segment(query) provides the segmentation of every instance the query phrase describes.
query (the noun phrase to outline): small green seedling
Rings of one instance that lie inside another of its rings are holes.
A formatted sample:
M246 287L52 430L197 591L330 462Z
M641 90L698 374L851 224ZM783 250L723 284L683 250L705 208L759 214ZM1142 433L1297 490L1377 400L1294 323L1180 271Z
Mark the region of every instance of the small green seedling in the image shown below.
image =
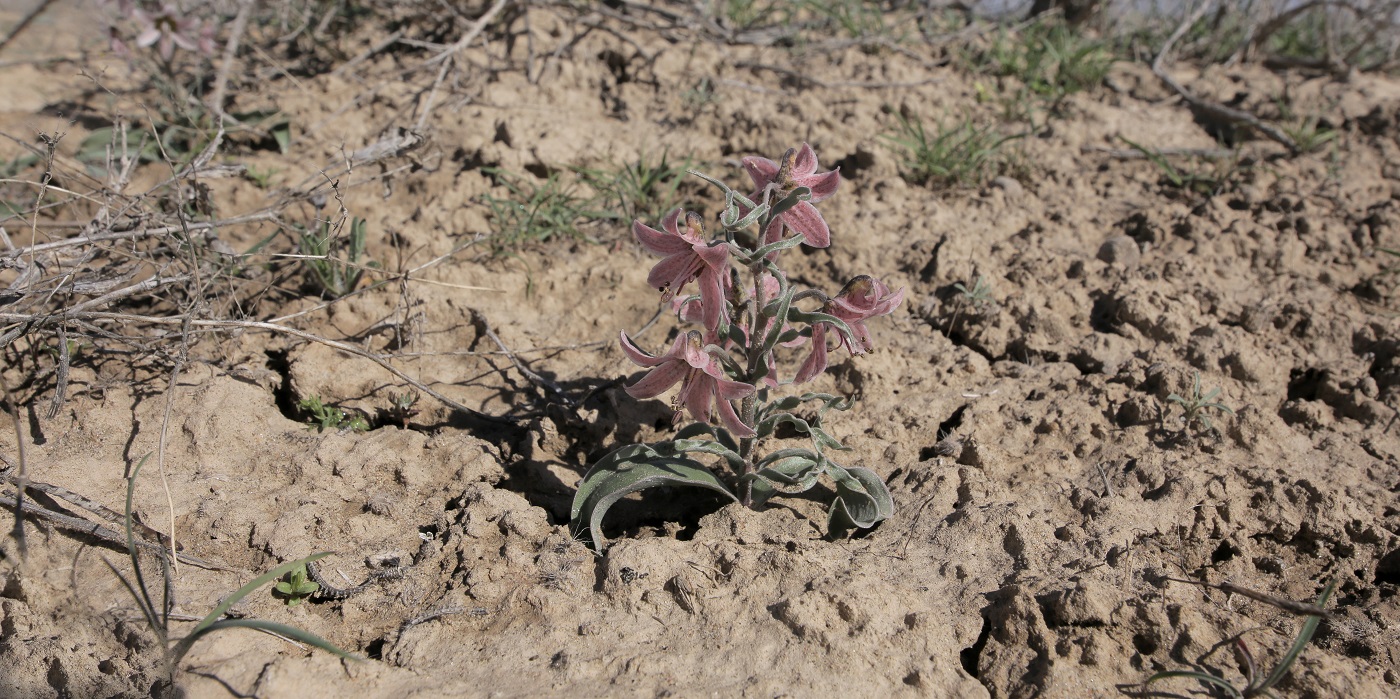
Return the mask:
M298 402L297 407L308 415L309 429L314 429L318 432L323 432L327 430L363 432L370 430L369 422L361 414L348 412L340 407L325 405L318 395L312 395Z
M287 607L296 606L320 589L320 584L308 579L307 564L302 564L287 573L284 580L274 587L274 595L284 599Z
M349 237L341 238L331 221L322 221L317 231L313 233L300 226L299 248L302 255L306 256L304 262L315 286L322 294L331 298L341 298L353 292L358 285L366 269L379 267L374 261L359 262L366 250L366 221L355 216L351 221ZM335 256L342 252L346 255L343 261Z
M1278 699L1272 688L1287 675L1291 667L1315 633L1322 619L1320 615L1312 614L1307 618L1290 648L1268 674L1260 677L1254 657L1241 637L1235 639L1235 647L1244 661L1245 687L1239 688L1230 681L1216 675L1194 670L1174 670L1158 672L1143 682L1142 695L1148 696L1148 687L1158 681L1173 678L1188 678L1222 690L1235 699L1249 699L1260 696ZM1334 579L1322 592L1315 605L1316 609L1324 609L1338 582Z
M557 172L551 173L541 181L531 176L520 176L498 168L482 168L481 171L507 190L507 197L498 197L489 193L482 195L480 201L487 206L496 233L489 240L494 254L507 255L524 244L540 243L559 238L574 239L583 238L578 226L583 222L613 219L613 214L592 209L593 200L582 195L576 181L567 181Z
M1184 411L1184 425L1189 429L1194 423L1199 423L1207 430L1215 430L1206 411L1213 410L1231 415L1235 414L1233 410L1215 399L1221 394L1221 388L1217 387L1202 395L1200 377L1199 372L1195 372L1192 393L1187 398L1173 393L1168 396L1168 400L1181 405Z
M419 396L415 391L407 391L402 394L391 394L390 398L391 404L385 414L388 419L401 424L404 429L408 429L408 421L420 412L417 408L413 407L418 400Z
M247 166L244 170L243 174L246 179L254 184L261 189L268 189L271 185L271 178L280 171L276 168L271 167L264 169L251 166Z
M985 278L979 275L975 278L971 290L959 281L952 286L960 293L959 300L980 309L993 302L992 290Z
M1284 132L1293 140L1299 153L1305 154L1315 152L1323 146L1337 138L1339 132L1321 125L1319 116L1313 115L1303 119L1292 125L1282 127Z
M226 597L198 622L188 634L178 640L171 638L171 624L175 605L173 582L168 554L159 554L164 596L157 607L144 574L133 528L133 502L136 479L149 454L135 465L128 479L125 513L125 533L134 582L104 558L104 562L126 588L157 638L164 662L165 684L168 689L174 689L176 673L183 659L198 640L216 631L234 628L248 628L268 632L308 644L351 660L360 659L307 631L281 623L261 619L241 618L223 619L224 614L244 598L267 583L330 554L323 552L283 564L259 576Z

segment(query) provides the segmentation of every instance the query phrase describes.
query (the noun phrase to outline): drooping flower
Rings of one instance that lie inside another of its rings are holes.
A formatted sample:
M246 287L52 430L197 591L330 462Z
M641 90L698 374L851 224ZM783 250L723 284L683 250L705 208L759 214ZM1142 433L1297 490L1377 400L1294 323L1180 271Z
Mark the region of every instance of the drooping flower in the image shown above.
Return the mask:
M843 333L839 333L841 346L845 347L852 355L861 355L873 349L873 343L865 323L868 319L889 314L903 301L904 288L893 292L882 282L867 275L859 275L848 282L837 296L823 306L822 311L844 322L850 329L854 337L848 337ZM826 329L829 323L817 322L812 325L813 349L798 371L794 381L799 384L808 381L823 372L827 368Z
M214 36L215 28L212 23L206 25L201 19L190 16L182 16L174 4L164 4L159 12L151 14L134 7L129 15L140 24L142 29L135 42L139 47L148 47L158 44L158 53L166 62L172 58L176 46L189 51L198 51L208 55L214 52Z
M815 152L806 142L798 149L789 149L778 163L763 157L751 156L743 158L741 162L753 181L757 190L750 198L756 202L760 201L764 191L771 183L776 187L769 201L776 203L797 187L807 187L811 192L811 200L799 202L793 207L775 217L764 232L763 245L781 240L785 227L804 237L807 245L818 248L828 247L830 243L830 229L814 204L834 195L840 183L839 169L817 174L818 161Z
M703 325L710 331L716 331L724 314L726 297L731 286L728 258L730 248L721 240L712 244L704 240L703 218L696 212L684 212L684 230L680 226L682 210L677 208L663 219L661 232L635 220L632 227L635 238L650 252L665 257L650 271L648 283L669 298L692 280L698 278Z
M735 436L742 438L755 436L754 431L742 422L730 401L744 398L756 391L753 386L727 378L718 360L704 350L702 336L697 330L679 335L669 351L657 358L636 347L623 331L620 335L622 349L631 361L641 366L651 368L650 372L635 384L624 389L633 397L639 399L654 398L680 382L681 388L672 405L678 419L682 406L698 421L713 422L713 412L717 412L720 420Z

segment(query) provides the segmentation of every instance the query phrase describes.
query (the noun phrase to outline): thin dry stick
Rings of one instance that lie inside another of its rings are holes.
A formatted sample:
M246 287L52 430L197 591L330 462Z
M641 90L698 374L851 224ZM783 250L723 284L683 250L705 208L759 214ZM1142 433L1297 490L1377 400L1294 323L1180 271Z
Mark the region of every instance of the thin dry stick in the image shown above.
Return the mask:
M172 369L166 393L165 407L159 437L157 456L158 471L166 497L169 516L169 541L170 553L175 560L174 569L175 575L179 575L177 548L174 505L165 469L165 459L168 429L174 400L174 395L180 373L188 357L189 331L189 314L184 316L186 321L182 326L180 352Z
M29 479L23 486L30 490L35 490L65 501L89 511L115 525L123 524L124 515L82 495L58 486ZM165 535L137 520L132 519L133 528L141 532L143 536L151 537L158 541L164 541ZM12 475L5 474L4 479L19 486L18 478ZM9 459L0 454L0 461L10 464Z
M1299 150L1297 143L1280 129L1264 122L1252 114L1201 98L1188 90L1166 72L1164 64L1168 55L1175 44L1212 6L1213 2L1207 1L1202 3L1197 9L1186 17L1164 44L1153 62L1151 69L1156 76L1192 107L1211 116L1229 123L1244 123L1254 128L1267 137L1287 147L1291 153L1297 154Z
M420 68L451 59L459 52L468 46L485 27L505 6L510 0L496 0L492 7L488 9L468 31L464 36L446 50L424 62Z
M423 111L420 116L415 127L415 131L422 131L428 117L434 105L438 90L445 77L450 65L455 62L456 54L471 44L484 29L506 5L509 0L496 0L492 7L485 12L463 37L445 51L423 63L425 67L433 63L442 62L442 66L439 71L427 98Z
M1333 613L1329 611L1312 604L1298 602L1293 600L1274 596L1263 593L1229 582L1213 583L1170 577L1165 577L1166 580L1218 589L1229 594L1236 594L1277 607L1291 613L1302 616L1318 616L1329 619L1333 617Z
M241 39L245 31L250 13L254 4L254 0L242 0L241 5L230 30L230 34L223 51L220 67L209 102L210 108L218 115L224 115L224 104L229 76Z
M12 534L16 540L22 559L27 557L27 543L23 526L23 518L22 514L25 509L24 494L27 482L27 456L22 425L15 401L2 374L0 374L0 393L2 393L15 430L17 442L18 473L10 478L17 487L16 498L13 503L15 519Z
M79 319L99 319L166 325L188 322L191 327L232 328L243 328L263 330L284 334L319 343L331 348L372 361L382 368L454 410L497 424L513 424L519 420L531 418L534 414L524 414L517 416L497 416L470 408L444 395L389 363L383 356L369 352L352 345L322 337L297 329L272 323L254 321L186 319L182 316L158 317L96 311L76 313L69 311L61 311L48 315L0 313L0 321L28 323L46 319L58 320Z
M14 507L26 514L36 516L49 521L59 527L97 538L123 548L127 545L127 538L123 534L99 524L83 519L48 510L33 503L3 496L0 496L0 506ZM229 571L233 569L211 561L177 552L180 561L209 570ZM139 538L131 538L135 545L161 556L167 555L164 545L149 542Z
M43 0L26 14L0 41L0 50L5 47L51 4L54 0Z

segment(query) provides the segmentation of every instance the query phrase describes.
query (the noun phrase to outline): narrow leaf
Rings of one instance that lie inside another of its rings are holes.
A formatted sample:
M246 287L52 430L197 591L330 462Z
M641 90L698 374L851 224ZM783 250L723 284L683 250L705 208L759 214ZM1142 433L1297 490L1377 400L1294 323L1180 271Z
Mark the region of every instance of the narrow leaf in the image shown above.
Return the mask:
M217 622L196 634L200 636L224 629L235 628L248 628L267 631L325 650L343 658L354 661L361 661L362 659L307 631L286 624L258 619L227 619Z

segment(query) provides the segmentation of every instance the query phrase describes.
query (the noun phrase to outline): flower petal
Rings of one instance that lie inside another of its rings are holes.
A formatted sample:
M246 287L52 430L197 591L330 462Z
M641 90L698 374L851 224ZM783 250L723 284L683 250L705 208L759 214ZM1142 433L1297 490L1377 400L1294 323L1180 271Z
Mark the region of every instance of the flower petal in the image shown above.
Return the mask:
M748 156L741 159L741 164L754 182L755 187L761 189L774 180L779 168L778 163L769 159L758 156ZM758 200L751 197L754 201Z
M787 226L804 237L807 245L817 248L830 247L830 231L819 211L809 202L798 202L793 208L783 213L780 217Z
M794 383L800 384L809 381L825 371L828 365L828 359L825 334L825 324L819 323L812 326L812 333L813 347L812 351L799 369L794 379Z
M695 372L690 375L686 384L682 386L678 401L685 406L695 420L708 423L710 419L710 409L715 388L715 379L704 372Z
M648 283L653 287L673 294L678 292L687 283L696 276L702 266L702 260L690 250L667 257L656 264L649 274Z
M716 389L716 393L719 398L726 400L735 400L744 398L754 393L756 389L752 385L724 378L715 379Z
M675 361L666 361L652 369L649 373L635 384L625 388L626 392L633 397L639 399L647 399L656 397L684 378L690 369L683 362Z
M673 255L690 248L690 244L679 236L665 233L649 227L638 220L633 222L632 231L634 236L643 247L654 254L665 256Z
M626 334L624 330L620 334L620 343L621 347L630 360L639 365L645 367L654 367L668 360L670 356L656 357L642 350L635 345ZM672 352L676 351L673 345Z
M797 184L810 188L812 195L810 201L814 203L828 198L836 192L841 180L839 168L822 174L799 178L795 178Z
M818 164L817 158L814 151L808 143L804 142L798 150L796 154L793 169L793 174L794 178L810 176L816 171Z
M717 406L720 419L733 435L742 439L756 436L756 432L750 427L744 424L737 414L729 400L717 400Z

